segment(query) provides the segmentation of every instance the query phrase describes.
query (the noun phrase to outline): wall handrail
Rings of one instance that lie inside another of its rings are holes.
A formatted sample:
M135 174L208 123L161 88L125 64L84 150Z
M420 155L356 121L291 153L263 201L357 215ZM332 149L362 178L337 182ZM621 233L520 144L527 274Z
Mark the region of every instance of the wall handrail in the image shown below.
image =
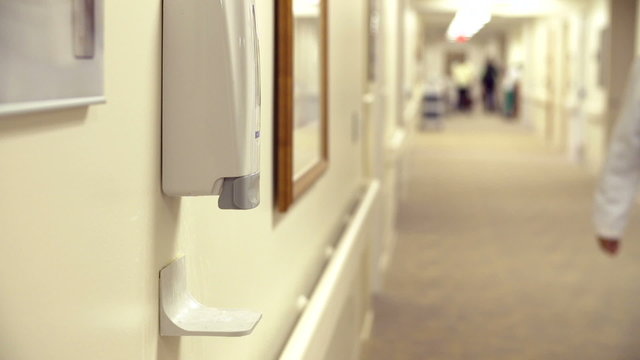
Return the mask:
M379 194L380 184L378 180L371 180L349 224L346 228L338 243L334 253L311 296L281 355L279 360L310 360L321 359L331 340L332 331L338 319L340 309L335 309L336 305L341 304L347 297L350 283L349 281L358 269L359 256L364 248L365 238L361 236Z

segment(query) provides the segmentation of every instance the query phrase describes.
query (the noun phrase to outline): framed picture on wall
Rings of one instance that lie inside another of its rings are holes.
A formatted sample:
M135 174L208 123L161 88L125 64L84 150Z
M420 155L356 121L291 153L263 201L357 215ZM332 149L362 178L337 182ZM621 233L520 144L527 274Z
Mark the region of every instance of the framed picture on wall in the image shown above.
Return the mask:
M284 212L305 192L318 180L328 167L328 132L327 109L328 94L327 17L327 0L277 0L276 5L276 176L275 182L276 202L279 211Z
M14 114L78 106L104 102L103 79L103 13L102 0L1 0L0 8L0 115Z

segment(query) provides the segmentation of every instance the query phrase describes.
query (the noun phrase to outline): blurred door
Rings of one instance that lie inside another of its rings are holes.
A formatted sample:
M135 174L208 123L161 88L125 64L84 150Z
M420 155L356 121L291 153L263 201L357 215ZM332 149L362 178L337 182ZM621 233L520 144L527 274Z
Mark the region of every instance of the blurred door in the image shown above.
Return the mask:
M607 139L615 122L627 84L630 73L631 65L635 55L637 23L637 0L612 0L610 3L610 29L608 38L604 40L609 42L609 46L608 83L604 84L608 91Z
M547 46L546 87L547 99L545 107L545 138L549 143L553 143L554 137L555 125L556 118L555 109L557 81L556 63L557 63L556 35L553 27L549 26L546 33Z

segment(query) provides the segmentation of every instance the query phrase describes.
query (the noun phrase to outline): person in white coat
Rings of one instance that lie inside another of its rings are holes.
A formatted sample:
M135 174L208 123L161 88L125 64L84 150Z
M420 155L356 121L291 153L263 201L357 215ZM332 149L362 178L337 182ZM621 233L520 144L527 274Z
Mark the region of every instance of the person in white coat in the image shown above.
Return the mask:
M611 140L610 149L601 176L595 197L595 205L594 218L599 246L607 254L614 255L618 253L624 230L628 222L630 213L636 198L636 194L640 183L640 59L634 62L624 98Z

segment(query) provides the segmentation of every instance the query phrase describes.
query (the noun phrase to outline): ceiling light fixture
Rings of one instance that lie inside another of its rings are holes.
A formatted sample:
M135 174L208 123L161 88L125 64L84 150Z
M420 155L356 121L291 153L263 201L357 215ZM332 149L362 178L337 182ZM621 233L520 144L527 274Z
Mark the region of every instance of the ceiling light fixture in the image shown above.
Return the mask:
M478 6L470 6L462 8L458 10L447 31L447 38L449 41L462 42L466 42L471 38L491 20L491 14L490 7L480 5Z

